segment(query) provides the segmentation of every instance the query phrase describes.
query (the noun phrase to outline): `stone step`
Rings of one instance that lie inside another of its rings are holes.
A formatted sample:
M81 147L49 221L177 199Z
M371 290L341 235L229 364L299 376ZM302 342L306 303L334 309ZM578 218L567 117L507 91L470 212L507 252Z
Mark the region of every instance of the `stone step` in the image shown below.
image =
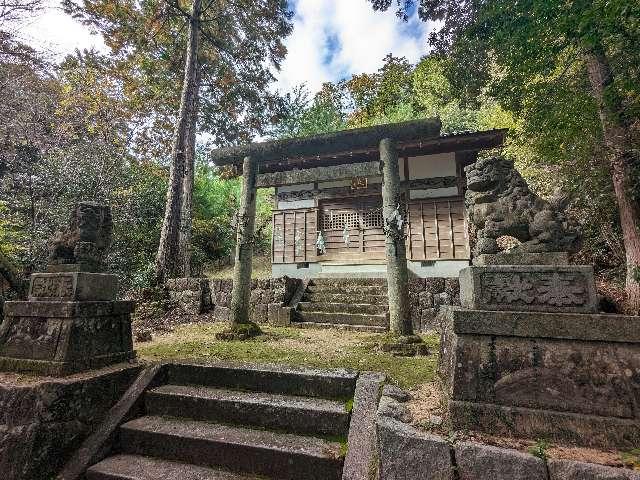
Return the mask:
M358 299L354 299L359 303L337 303L313 302L300 302L297 307L301 311L320 311L330 313L349 313L360 314L381 315L385 315L388 310L387 306L383 305L363 304L358 302Z
M265 477L260 477L190 464L169 461L157 458L135 455L128 455L120 454L105 459L87 470L85 478L89 480L158 480L162 479L183 480L259 480Z
M385 286L387 285L386 278L365 278L361 277L339 278L332 278L327 277L323 278L312 278L310 281L310 285L380 285Z
M371 326L388 327L388 320L386 315L367 315L359 314L337 313L330 313L318 311L302 311L300 312L296 312L297 321L303 322L324 323L342 324Z
M336 399L351 398L354 393L357 376L356 372L341 369L325 370L286 366L267 365L263 366L246 365L238 366L207 364L172 363L166 366L167 378L166 384L177 385L196 385L236 390L254 391L266 393Z
M309 285L306 291L310 293L319 294L344 294L356 296L363 294L371 295L386 296L387 294L387 287L379 285L359 285L340 284L336 285Z
M373 295L365 293L361 293L357 295L340 293L329 293L325 292L319 293L312 293L306 292L303 296L302 300L306 302L331 303L352 303L356 302L360 304L382 305L387 306L388 304L388 299L386 295Z
M378 333L384 333L388 331L388 327L363 325L351 325L345 324L325 323L307 322L293 321L290 326L297 328L324 329L336 329L348 331Z
M269 476L282 480L337 480L341 478L343 461L340 444L317 438L189 420L147 416L130 421L120 427L120 443L123 453L142 455L203 466L224 468L233 471Z
M291 433L345 436L348 432L350 414L346 410L344 401L340 401L315 398L287 396L257 392L236 391L196 386L165 385L146 392L145 401L148 414L154 416L185 417L189 419L258 427L267 429L286 431Z

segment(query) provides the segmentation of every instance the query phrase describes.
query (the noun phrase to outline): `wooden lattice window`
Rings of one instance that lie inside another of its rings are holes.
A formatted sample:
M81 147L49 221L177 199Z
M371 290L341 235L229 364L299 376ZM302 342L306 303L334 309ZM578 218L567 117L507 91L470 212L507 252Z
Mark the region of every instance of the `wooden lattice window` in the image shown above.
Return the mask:
M384 222L383 211L381 207L365 211L362 214L362 226L365 228L384 228Z
M322 219L322 230L343 230L346 228L359 228L359 216L357 212L335 212L333 211L328 214L323 214Z

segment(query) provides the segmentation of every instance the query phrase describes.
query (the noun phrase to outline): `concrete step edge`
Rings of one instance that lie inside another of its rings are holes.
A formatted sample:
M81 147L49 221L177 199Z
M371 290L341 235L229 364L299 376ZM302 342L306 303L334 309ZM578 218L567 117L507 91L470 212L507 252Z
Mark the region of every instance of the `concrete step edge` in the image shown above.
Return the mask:
M295 313L299 321L304 321L320 323L329 323L346 324L359 325L380 326L387 327L387 315L371 315L355 314L329 313L318 311L300 311Z
M151 456L168 460L269 476L284 480L306 479L311 480L340 480L343 461L340 444L319 438L198 421L146 416L128 422L120 427L120 442L123 453Z
M326 370L282 365L249 365L245 364L236 366L225 363L207 363L173 362L166 366L167 376L167 383L177 385L197 385L234 390L241 390L277 394L336 399L350 398L355 390L355 384L358 374L354 371L343 369Z
M322 399L307 397L298 397L257 392L249 392L198 386L163 385L146 393L145 400L148 415L178 417L207 421L215 421L227 424L243 425L302 434L347 435L350 416L345 407L344 401Z
M86 473L86 480L156 480L160 478L172 478L177 480L186 479L211 480L260 480L260 477L207 467L138 455L118 454L104 459L88 469Z
M291 327L299 328L335 329L348 331L376 333L384 333L388 331L388 327L379 326L363 325L338 324L336 323L325 323L302 321L296 321L291 323Z

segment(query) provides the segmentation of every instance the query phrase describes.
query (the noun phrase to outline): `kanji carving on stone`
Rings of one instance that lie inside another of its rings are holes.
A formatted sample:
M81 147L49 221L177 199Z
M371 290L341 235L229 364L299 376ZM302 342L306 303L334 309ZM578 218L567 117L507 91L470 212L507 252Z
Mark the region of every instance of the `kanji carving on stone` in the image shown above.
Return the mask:
M489 274L483 276L482 282L483 284L483 291L485 295L485 301L489 302L506 303L524 302L528 304L532 303L535 299L535 294L532 283L519 274Z
M562 276L556 272L550 276L546 276L543 280L542 284L538 288L538 296L540 303L544 303L557 306L576 305L581 305L585 303L585 288L578 282L576 277L571 275Z
M579 275L564 274L557 272L545 274L506 273L487 273L481 276L481 284L483 301L488 304L533 304L557 306L584 305L587 300L587 293L584 284Z

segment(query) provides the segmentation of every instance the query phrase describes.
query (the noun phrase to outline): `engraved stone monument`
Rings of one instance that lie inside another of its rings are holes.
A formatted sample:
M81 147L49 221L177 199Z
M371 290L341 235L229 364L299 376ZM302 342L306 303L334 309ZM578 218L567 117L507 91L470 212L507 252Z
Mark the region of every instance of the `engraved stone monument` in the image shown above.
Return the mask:
M630 448L640 443L640 317L598 313L592 267L585 266L555 265L495 265L495 257L491 266L469 267L460 273L461 307L450 307L444 316L441 343L440 372L448 399L449 412L454 428L479 430L493 433L568 442L588 446L611 448Z
M130 315L134 308L133 302L116 300L118 281L117 276L104 273L104 255L111 242L112 225L110 207L90 202L80 202L74 208L68 229L55 237L51 242L48 273L36 273L31 276L28 301L7 301L4 306L4 321L0 327L0 371L31 371L52 375L62 375L95 368L134 358L132 343Z
M502 189L479 198L482 189L508 180L519 186L519 174L502 177L496 173L513 166L492 159L470 169L468 196L476 206L475 221L483 217L473 266L460 272L461 307L450 307L442 317L440 372L448 402L449 416L454 428L478 430L496 434L566 442L587 446L625 449L640 445L640 317L598 313L592 266L569 265L567 250L552 250L580 242L569 220L521 189L515 188L507 196ZM521 246L507 252L495 252L495 237L521 231ZM549 232L541 231L527 223L537 215L546 210ZM531 210L527 211L526 204L513 198L528 199ZM519 211L515 215L508 205L518 205ZM483 203L500 201L499 205Z

